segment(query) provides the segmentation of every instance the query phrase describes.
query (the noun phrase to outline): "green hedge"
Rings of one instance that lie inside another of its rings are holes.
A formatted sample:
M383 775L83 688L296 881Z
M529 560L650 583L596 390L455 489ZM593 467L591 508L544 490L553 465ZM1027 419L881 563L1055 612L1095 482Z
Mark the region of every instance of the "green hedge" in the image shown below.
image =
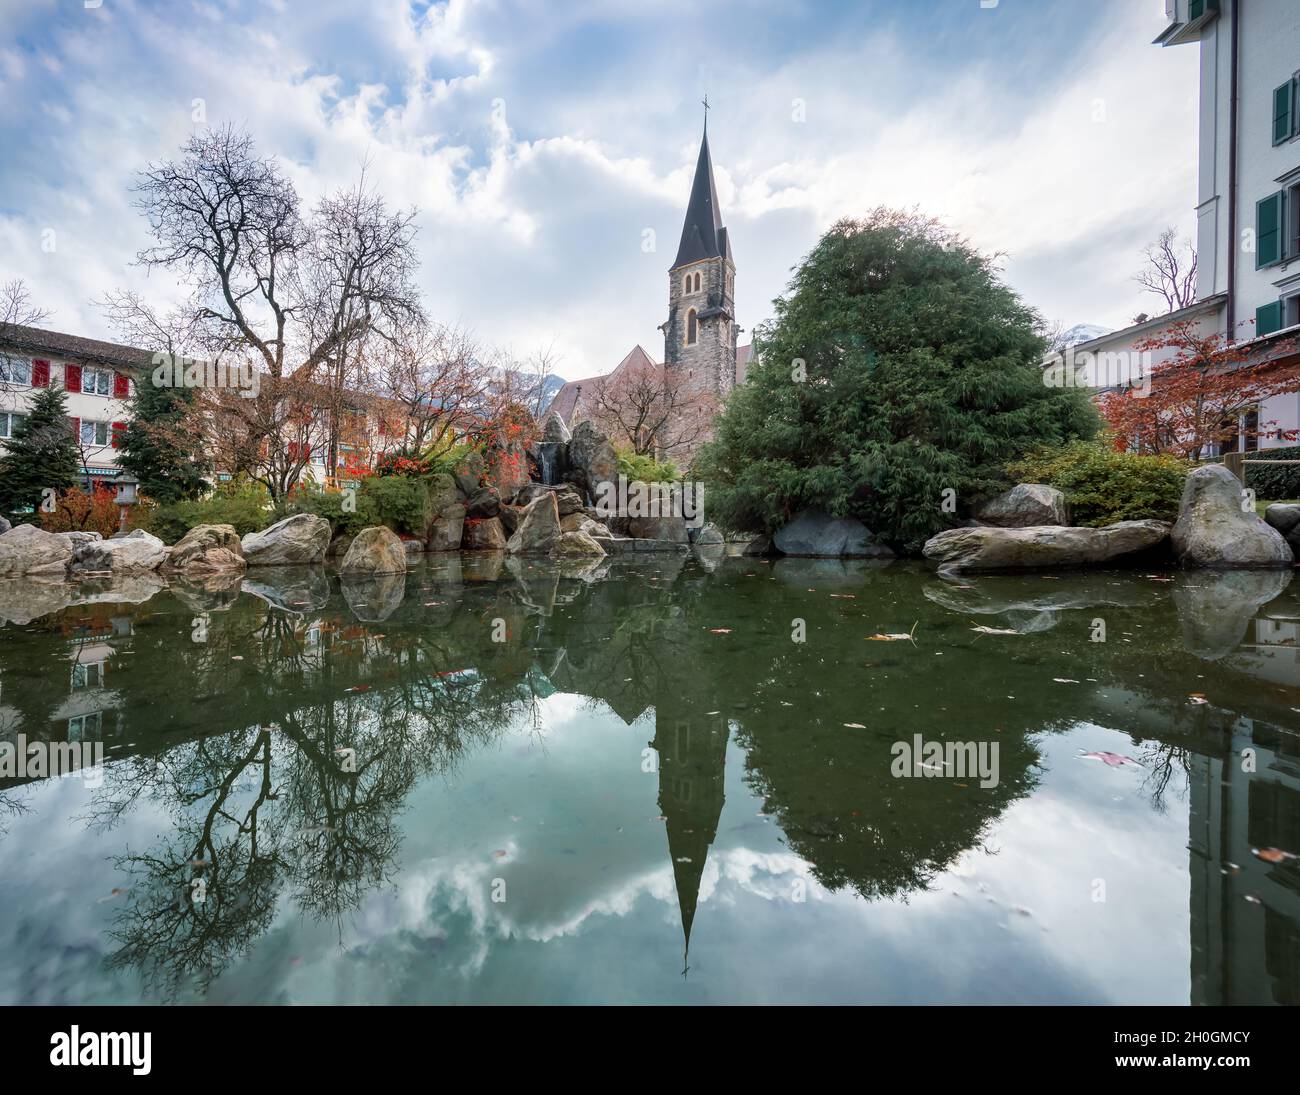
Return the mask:
M1245 466L1246 485L1255 490L1257 498L1270 501L1300 498L1300 465L1282 466L1270 465L1260 466L1249 463L1252 456L1264 459L1300 460L1300 447L1268 449L1248 456Z
M1110 441L1104 438L1092 441L1078 441L1058 448L1040 449L1008 465L1008 472L1019 482L1045 483L1062 491L1070 504L1075 525L1097 527L1124 520L1154 519L1176 521L1185 478L1191 465L1171 455L1150 456L1116 451Z
M201 524L231 524L241 536L267 527L276 517L270 503L269 493L259 484L235 482L220 485L208 498L173 503L138 506L132 516L132 525L156 535L166 543L173 544L192 528Z
M647 455L639 455L629 451L624 451L617 454L618 472L629 480L649 483L662 482L672 482L681 478L677 469L671 462L659 462Z
M351 511L343 509L347 494L309 486L294 493L290 508L291 512L315 514L329 520L334 534L354 535L363 528L384 524L399 533L423 536L432 515L428 488L424 478L400 475L364 478L355 494L354 507Z

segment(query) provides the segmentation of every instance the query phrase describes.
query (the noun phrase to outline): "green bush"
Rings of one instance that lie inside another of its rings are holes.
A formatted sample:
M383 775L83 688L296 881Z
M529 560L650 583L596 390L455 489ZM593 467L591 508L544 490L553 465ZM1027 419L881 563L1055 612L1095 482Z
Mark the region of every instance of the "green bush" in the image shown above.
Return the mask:
M1109 440L1077 441L1057 448L1041 448L1008 465L1007 471L1019 482L1036 482L1061 489L1071 506L1073 522L1080 526L1098 527L1124 520L1154 519L1172 521L1177 518L1183 485L1191 465L1171 455L1152 456L1116 451Z
M276 518L268 493L262 485L246 482L234 482L220 485L208 498L157 505L141 505L133 516L132 526L150 532L169 544L173 544L192 528L202 524L231 524L241 536L264 528Z
M373 514L373 519L367 517L365 525L383 524L399 533L423 535L432 516L429 494L425 479L405 476L370 477L362 481L357 500L357 513Z
M618 471L630 481L653 483L658 482L672 482L681 478L677 469L671 462L659 462L647 455L642 455L627 451L617 453Z
M354 535L364 528L381 523L372 499L366 494L363 488L356 491L354 500L355 504L351 510L344 510L344 503L349 496L343 492L325 490L313 483L295 491L292 496L290 506L292 512L313 514L329 521L333 535Z
M1258 498L1273 501L1300 497L1300 465L1281 466L1273 465L1258 466L1250 463L1251 458L1290 460L1300 460L1300 447L1271 449L1248 455L1245 467L1246 485L1254 489Z

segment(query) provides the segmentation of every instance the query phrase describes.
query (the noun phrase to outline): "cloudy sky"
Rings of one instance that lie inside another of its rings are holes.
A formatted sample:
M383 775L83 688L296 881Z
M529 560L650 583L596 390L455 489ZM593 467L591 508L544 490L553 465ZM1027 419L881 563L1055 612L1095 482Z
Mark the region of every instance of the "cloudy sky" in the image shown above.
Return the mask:
M250 129L262 152L277 155L307 203L354 180L361 166L392 205L417 208L423 282L431 314L521 355L553 342L560 374L573 379L607 371L637 342L661 358L667 267L674 256L698 145L705 92L722 214L733 236L739 321L747 329L767 318L793 267L834 219L882 204L921 208L1004 257L1006 279L1051 321L1119 326L1155 303L1131 281L1142 246L1168 224L1189 235L1194 227L1196 48L1151 46L1163 24L1163 0L926 0L708 0L591 0L311 1L0 0L0 280L24 277L58 329L107 338L115 334L93 303L110 287L134 287L165 303L178 288L131 265L147 234L128 189L147 162L172 156L195 128L232 121Z

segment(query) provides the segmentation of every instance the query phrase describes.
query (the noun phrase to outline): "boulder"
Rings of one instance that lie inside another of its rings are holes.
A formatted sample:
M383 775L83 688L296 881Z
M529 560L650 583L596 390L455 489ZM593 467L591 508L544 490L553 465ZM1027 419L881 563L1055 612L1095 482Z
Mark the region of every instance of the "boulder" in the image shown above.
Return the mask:
M725 539L720 530L711 523L707 523L696 535L695 542L696 546L725 545Z
M543 419L540 429L540 441L544 443L568 443L572 436L567 424L559 413L551 410Z
M198 574L245 569L245 565L240 538L233 526L226 524L201 524L189 530L172 548L166 563L166 569Z
M461 545L467 511L465 505L453 504L444 507L437 517L431 522L426 534L426 549L430 552L458 551Z
M500 497L509 498L523 485L529 481L529 472L527 452L522 442L517 436L508 440L499 440L493 443L487 463L490 482L499 492Z
M441 473L430 476L427 482L427 489L430 501L430 513L441 514L447 506L460 503L462 499L462 493L454 477L449 474Z
M567 459L571 476L577 484L594 494L601 483L612 483L616 481L618 472L617 457L608 437L593 423L588 420L579 423L572 433L572 438L568 447Z
M423 539L400 538L407 559L408 565L423 555L427 549Z
M136 530L120 539L86 541L77 551L72 564L72 573L76 575L92 573L109 573L115 575L140 574L158 569L169 558L169 550L162 540L142 530Z
M47 532L33 524L22 524L0 535L0 578L17 578L26 575L53 577L64 577L74 556L74 545L64 536Z
M461 492L468 497L474 494L482 486L486 468L483 457L479 453L471 452L464 456L453 470L454 479Z
M772 538L765 535L758 535L749 540L743 551L743 556L758 557L768 556L774 554L774 548Z
M1281 534L1286 540L1296 558L1300 560L1300 504L1274 503L1266 508L1264 520Z
M675 514L666 514L659 516L630 518L628 522L628 533L632 538L643 539L666 540L674 543L685 544L690 542L685 518Z
M1205 660L1218 660L1237 651L1261 607L1279 596L1292 581L1291 571L1277 569L1255 569L1209 574L1192 571L1179 574L1171 595L1178 614L1184 649Z
M515 533L510 538L506 548L508 554L549 554L556 541L562 533L555 493L549 490L532 501L524 510Z
M323 562L331 537L330 522L314 514L298 514L278 521L262 531L245 535L240 543L248 566L288 565L303 565Z
M462 543L462 549L473 551L502 551L506 549L506 539L500 520L492 516L492 518L470 518L465 520Z
M501 494L495 487L485 486L478 489L468 496L465 506L469 517L494 517L498 516L501 504Z
M103 539L102 535L96 531L78 531L63 532L55 534L67 540L71 545L75 554L77 550L86 544L99 541ZM127 532L115 533L113 538L126 538Z
M796 514L794 518L774 535L773 544L782 554L798 556L855 558L892 557L893 553L889 548L875 543L873 535L860 521L850 518L835 518L818 508L807 508Z
M587 556L603 556L607 553L597 540L585 532L577 531L561 533L554 543L551 554L560 557Z
M407 566L406 550L402 542L392 530L384 526L371 526L360 531L351 544L340 568L340 575L347 578L365 578L373 576L405 573Z
M523 507L511 505L502 504L497 515L501 522L506 533L511 535L515 532L522 517Z
M596 539L608 538L612 535L611 531L602 523L592 519L584 512L577 512L560 517L560 528L562 533L583 532Z
M1221 568L1242 567L1280 567L1293 565L1294 559L1291 548L1281 533L1258 516L1250 504L1243 510L1242 484L1225 466L1215 464L1194 469L1187 477L1180 505L1179 516L1172 533L1172 543L1178 559L1184 566Z
M11 530L12 526L8 520L2 516L0 516L0 536Z
M1170 525L1165 522L1145 520L1121 522L1101 528L1046 526L1023 528L978 527L946 530L927 541L923 548L924 557L947 568L966 571L992 571L1067 568L1097 565L1125 556L1154 549L1169 535Z
M1064 495L1060 490L1043 484L1019 484L1011 489L986 501L975 510L975 517L981 522L998 527L1015 528L1035 526L1068 526L1070 522L1070 511Z
M347 551L355 537L354 534L341 533L334 536L329 545L326 554L328 558L342 557L346 555Z

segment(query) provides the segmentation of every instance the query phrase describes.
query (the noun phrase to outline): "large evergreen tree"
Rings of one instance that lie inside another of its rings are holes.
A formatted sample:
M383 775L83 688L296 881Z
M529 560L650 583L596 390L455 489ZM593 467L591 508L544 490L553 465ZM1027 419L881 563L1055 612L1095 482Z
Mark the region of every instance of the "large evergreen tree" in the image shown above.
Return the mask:
M80 451L67 414L64 390L52 386L38 391L26 413L26 418L15 430L0 458L0 512L17 521L32 520L47 488L58 494L77 484L80 476Z
M194 388L153 385L148 377L141 377L132 404L132 418L120 435L118 464L140 480L140 493L162 504L200 497L210 489L205 477L211 469L202 454L200 437L189 427L188 418L194 398Z
M974 502L1007 486L1004 465L1032 447L1095 433L1098 417L1080 391L1046 386L1039 365L1046 351L1038 318L999 280L993 263L932 221L915 214L879 209L862 221L844 220L831 228L797 270L785 297L774 302L775 320L757 330L747 382L735 390L718 420L716 439L703 450L698 467L707 482L710 518L735 529L771 532L804 506L820 506L836 516L857 516L882 538L905 550L914 550L932 534L956 523Z

